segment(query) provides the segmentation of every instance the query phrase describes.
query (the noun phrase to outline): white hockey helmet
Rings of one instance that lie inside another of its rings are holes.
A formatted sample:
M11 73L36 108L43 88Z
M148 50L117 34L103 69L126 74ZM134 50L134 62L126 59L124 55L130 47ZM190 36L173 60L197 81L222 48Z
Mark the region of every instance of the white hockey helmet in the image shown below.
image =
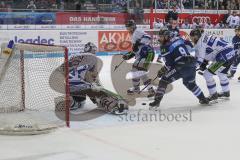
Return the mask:
M88 42L88 43L84 45L84 52L88 52L94 54L96 54L97 50L97 46L91 42Z

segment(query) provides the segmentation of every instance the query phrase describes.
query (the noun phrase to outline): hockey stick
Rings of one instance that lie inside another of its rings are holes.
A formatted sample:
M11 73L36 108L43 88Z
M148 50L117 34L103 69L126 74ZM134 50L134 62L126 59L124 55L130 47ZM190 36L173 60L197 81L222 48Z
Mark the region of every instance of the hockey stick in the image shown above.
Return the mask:
M126 80L139 78L149 73L149 71L134 71L136 72L132 71L130 72L128 72L126 76L126 79L128 79Z
M151 82L155 81L158 77L157 75L153 80L149 80L151 81L146 85L145 86L143 89L138 92L138 94L141 94L151 83Z
M116 67L115 65L114 71L116 71L121 65L125 60L122 60Z

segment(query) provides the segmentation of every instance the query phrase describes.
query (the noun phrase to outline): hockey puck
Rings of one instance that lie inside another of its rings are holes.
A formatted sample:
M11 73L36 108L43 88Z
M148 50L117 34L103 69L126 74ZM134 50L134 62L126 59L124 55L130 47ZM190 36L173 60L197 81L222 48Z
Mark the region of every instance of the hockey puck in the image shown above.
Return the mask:
M142 105L146 105L146 103L142 103Z

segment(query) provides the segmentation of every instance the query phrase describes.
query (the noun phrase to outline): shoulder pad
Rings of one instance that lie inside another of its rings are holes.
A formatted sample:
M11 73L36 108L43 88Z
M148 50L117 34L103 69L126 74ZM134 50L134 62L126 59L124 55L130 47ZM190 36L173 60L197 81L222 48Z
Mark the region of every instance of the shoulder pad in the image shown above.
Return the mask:
M175 41L170 45L169 49L170 53L173 52L174 49L180 45L184 44L184 41L181 39L179 39Z

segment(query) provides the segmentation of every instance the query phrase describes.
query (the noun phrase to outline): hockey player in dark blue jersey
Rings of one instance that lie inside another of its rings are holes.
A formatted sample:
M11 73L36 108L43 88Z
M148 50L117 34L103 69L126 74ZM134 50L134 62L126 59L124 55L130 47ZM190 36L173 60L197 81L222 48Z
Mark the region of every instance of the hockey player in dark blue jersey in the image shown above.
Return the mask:
M165 66L160 69L158 73L158 75L160 79L158 87L156 91L155 97L153 102L149 104L150 108L151 109L155 109L160 106L160 103L165 93L166 89L168 85L169 84L181 78L183 79L183 84L198 98L200 103L203 104L208 104L209 102L207 98L206 98L201 90L198 86L195 81L196 72L196 68L195 66L196 62L195 58L191 56L187 49L183 39L179 39L171 38L170 31L166 29L161 29L159 33L159 36L160 48L163 58L165 61Z
M188 51L191 52L195 49L193 49L193 44L188 40L183 39L180 37L175 37L171 32L170 36L174 38L174 40L181 39L184 43ZM162 63L162 60L163 56L161 54L161 50L158 56L157 61L157 62Z
M240 63L240 26L237 26L235 29L235 33L236 35L234 36L232 40L232 44L234 45L234 49L237 54L236 58L232 65L231 66L230 73L228 74L228 78L232 78L236 72L238 64ZM240 76L239 79L240 81Z

